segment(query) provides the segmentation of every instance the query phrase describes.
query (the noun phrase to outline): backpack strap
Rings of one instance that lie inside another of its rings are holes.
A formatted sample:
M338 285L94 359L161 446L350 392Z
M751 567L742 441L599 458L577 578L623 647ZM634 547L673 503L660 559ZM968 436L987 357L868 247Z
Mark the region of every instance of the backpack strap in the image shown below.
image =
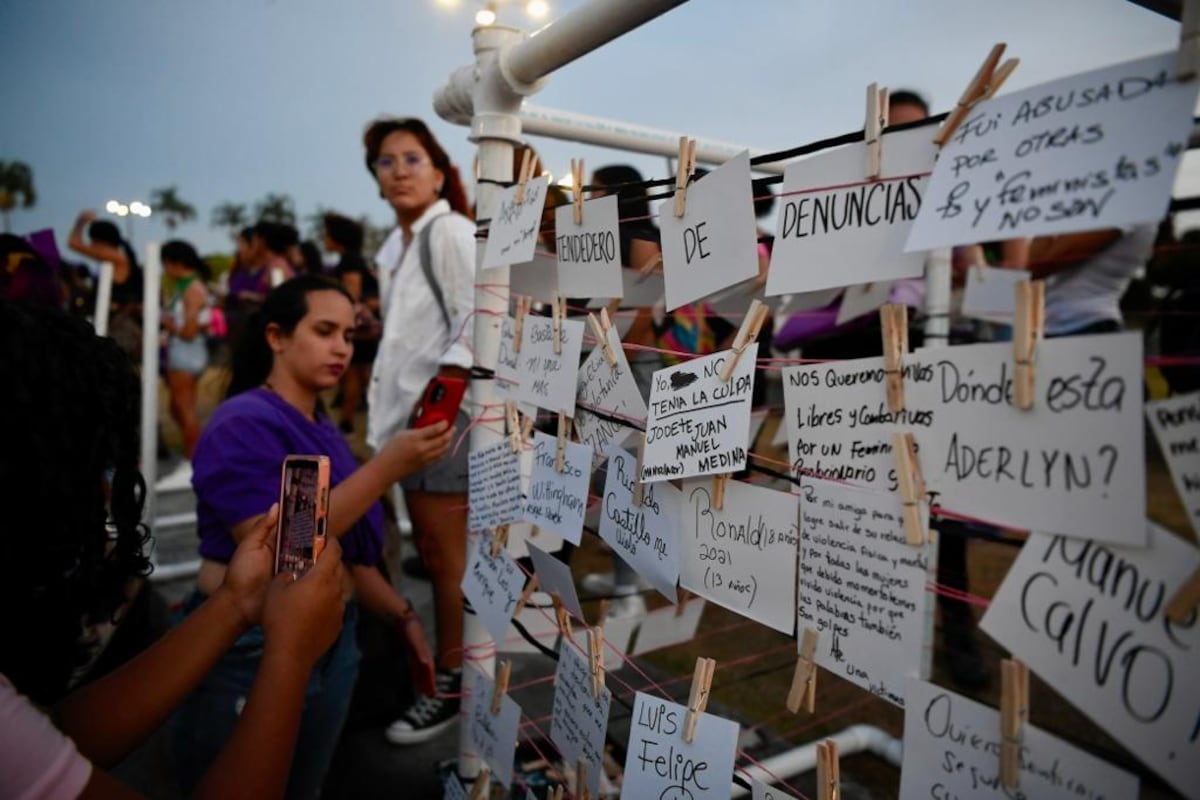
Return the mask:
M436 222L443 217L450 216L449 212L435 216L429 221L418 235L419 239L419 258L421 269L431 289L447 328L451 329L451 320L442 289L433 270L431 247L431 233Z

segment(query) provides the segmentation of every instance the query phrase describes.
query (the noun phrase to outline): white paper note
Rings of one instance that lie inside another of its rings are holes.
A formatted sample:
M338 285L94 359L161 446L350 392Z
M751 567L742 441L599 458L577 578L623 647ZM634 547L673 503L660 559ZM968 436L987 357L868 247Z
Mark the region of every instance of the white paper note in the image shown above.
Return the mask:
M464 672L464 679L474 673L473 688L469 702L469 716L467 720L467 744L491 769L494 780L505 786L512 784L514 759L521 711L517 703L505 694L498 714L492 715L491 710L494 681L480 671Z
M556 210L556 243L558 290L562 296L594 298L622 298L620 237L618 231L618 198L616 194L585 201L582 205L582 225L575 225L573 204L559 206Z
M841 325L847 322L875 311L889 301L893 285L892 281L881 281L868 284L863 284L847 287L843 293L842 298L835 321L836 325Z
M520 381L516 396L522 401L553 412L562 412L573 418L574 413L578 374L585 322L570 319L562 320L561 353L555 354L554 349L553 321L547 317L527 315L523 327L523 342L520 355Z
M909 252L937 247L1156 222L1166 213L1177 168L1188 143L1199 83L1175 81L1177 54L1173 51L1060 79L987 101L972 108L942 151L906 248Z
M468 561L461 584L462 592L481 619L496 643L504 642L516 606L526 582L526 577L512 557L502 550L494 560L491 556L492 536L471 535L468 540Z
M695 637L706 604L702 599L690 598L681 611L677 606L664 607L648 612L642 620L631 655L639 655L690 641Z
M790 163L785 170L776 233L766 290L770 295L821 290L835 287L921 276L924 268L924 253L902 253L904 244L919 210L937 150L928 128L917 128L881 136L881 180L866 180L867 144L851 144Z
M580 368L576 405L575 428L580 441L592 447L597 455L603 454L610 445L621 445L638 428L644 427L647 414L646 404L635 382L615 328L610 328L606 333L606 339L617 362L616 366L610 366L601 347L594 347ZM628 425L616 420L628 420ZM589 413L590 408L598 414Z
M527 545L539 583L539 590L548 594L558 594L566 611L579 620L584 620L583 614L569 566L556 558L542 551L530 541Z
M618 447L610 447L600 518L599 535L621 559L674 604L677 598L676 589L679 572L679 537L678 528L681 510L681 492L669 483L644 484L643 502L640 506L632 504L636 458Z
M1195 681L1200 672L1200 622L1194 612L1186 624L1178 625L1166 619L1163 608L1176 590L1200 565L1200 552L1174 535L1146 522L1145 548L1121 547L1036 532L1027 540L980 623L984 631L1186 796L1195 797L1200 781L1200 698Z
M680 218L673 216L674 200L668 199L663 205L659 221L661 232L667 310L671 310L754 276L758 274L757 243L748 152L743 152L708 174L687 189L686 214Z
M999 779L1000 719L999 711L929 683L911 677L908 681L900 796L904 800L962 797L1003 800L1017 795L1002 786ZM1019 777L1019 796L1041 800L1074 800L1085 797L1112 800L1137 800L1139 787L1137 778L1027 723L1023 730Z
M720 379L726 362L734 351L722 351L654 372L649 408L642 476L646 482L667 480L705 474L736 472L746 464L757 342L744 350L729 381Z
M818 665L903 708L906 676L920 677L923 652L926 608L930 601L927 586L931 553L928 548L907 545L902 514L904 509L898 496L854 488L827 481L806 479L803 485L801 554L798 595L798 640L802 641L803 631L809 627L819 634L816 656ZM921 503L921 528L928 529L928 507Z
M1200 392L1146 403L1146 413L1173 479L1176 488L1194 532L1200 533Z
M1029 280L1031 273L1025 270L973 266L968 269L966 283L962 301L962 312L963 316L1012 325L1015 304L1016 285L1025 280Z
M512 451L510 443L507 439L469 453L469 531L479 531L492 528L514 521L517 517L521 501L519 459Z
M516 397L517 387L520 382L518 349L515 339L515 322L512 316L505 316L502 320L500 341L495 372L495 392L498 397L506 399Z
M517 186L506 188L502 193L490 222L483 264L484 269L528 262L533 258L540 231L542 213L547 193L548 180L547 176L539 176L527 182L522 202L516 203Z
M580 543L588 498L588 486L591 469L592 450L589 446L567 441L566 446L564 472L557 472L557 438L535 431L533 435L533 466L530 484L524 503L523 520L542 527L576 545Z
M606 733L611 702L611 691L603 684L599 699L593 693L593 685L588 657L576 644L565 639L560 643L551 720L550 736L567 764L573 766L583 757L588 763L588 786L593 796L598 796Z
M531 297L533 301L548 304L553 302L560 294L558 283L557 263L554 255L539 251L527 263L513 264L510 270L509 289L512 296L525 295Z
M713 484L711 478L684 481L681 539L680 585L724 607L790 635L795 629L795 603L796 567L799 539L799 501L796 495L731 480L727 483L722 510L715 509L712 498Z
M635 699L621 795L622 800L645 800L652 797L661 800L729 800L739 730L736 723L705 713L699 716L691 745L685 742L682 735L687 711L685 707L638 692Z
M905 398L917 408L937 408L936 425L916 434L921 468L929 490L940 492L940 502L947 509L1000 524L1128 544L1141 544L1144 538L1145 477L1142 388L1143 345L1140 332L1047 339L1038 345L1035 399L1031 410L1021 410L1010 404L1013 368L1013 345L1006 343L968 345L924 351L934 368L933 381L907 382Z
M760 782L756 780L751 779L752 792L751 796L751 800L797 800L796 796L787 793L779 789Z

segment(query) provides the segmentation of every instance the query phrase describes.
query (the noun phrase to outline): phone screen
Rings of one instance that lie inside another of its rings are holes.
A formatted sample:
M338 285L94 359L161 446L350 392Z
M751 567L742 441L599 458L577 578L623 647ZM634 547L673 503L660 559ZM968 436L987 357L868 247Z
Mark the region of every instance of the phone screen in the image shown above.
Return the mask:
M279 526L276 555L276 572L285 571L301 575L310 568L320 553L324 543L328 486L328 463L325 457L288 457L284 462L281 491Z

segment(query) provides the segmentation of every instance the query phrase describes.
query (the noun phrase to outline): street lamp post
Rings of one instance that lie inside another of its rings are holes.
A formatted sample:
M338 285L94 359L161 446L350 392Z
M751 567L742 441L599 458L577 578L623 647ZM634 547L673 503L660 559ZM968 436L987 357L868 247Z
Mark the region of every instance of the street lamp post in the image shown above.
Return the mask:
M126 239L132 245L132 227L133 217L149 218L153 212L150 206L137 200L126 204L116 200L109 200L105 205L105 210L109 213L125 219Z

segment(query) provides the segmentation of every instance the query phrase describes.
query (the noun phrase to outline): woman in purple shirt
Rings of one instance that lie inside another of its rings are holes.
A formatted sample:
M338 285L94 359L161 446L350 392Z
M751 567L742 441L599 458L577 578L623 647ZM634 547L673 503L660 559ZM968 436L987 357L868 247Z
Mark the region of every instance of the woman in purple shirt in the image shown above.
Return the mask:
M366 608L394 621L414 657L414 676L422 692L433 689L433 661L418 618L408 601L400 596L377 568L383 545L383 513L378 500L393 483L441 458L451 444L452 432L445 424L397 432L372 460L360 466L319 402L319 393L335 385L350 364L355 317L351 297L337 284L322 277L304 276L289 280L271 292L250 322L234 356L233 377L226 399L214 413L195 448L193 483L196 493L202 564L188 612L219 586L232 553L261 511L277 499L282 460L289 454L324 454L330 458L331 478L328 531L340 539L350 584L343 588ZM188 700L175 719L174 743L181 788L188 794L232 731L262 656L261 628L245 634ZM341 637L313 670L289 781L288 797L317 797L344 722L358 670L359 655L355 642L356 602L348 603Z

